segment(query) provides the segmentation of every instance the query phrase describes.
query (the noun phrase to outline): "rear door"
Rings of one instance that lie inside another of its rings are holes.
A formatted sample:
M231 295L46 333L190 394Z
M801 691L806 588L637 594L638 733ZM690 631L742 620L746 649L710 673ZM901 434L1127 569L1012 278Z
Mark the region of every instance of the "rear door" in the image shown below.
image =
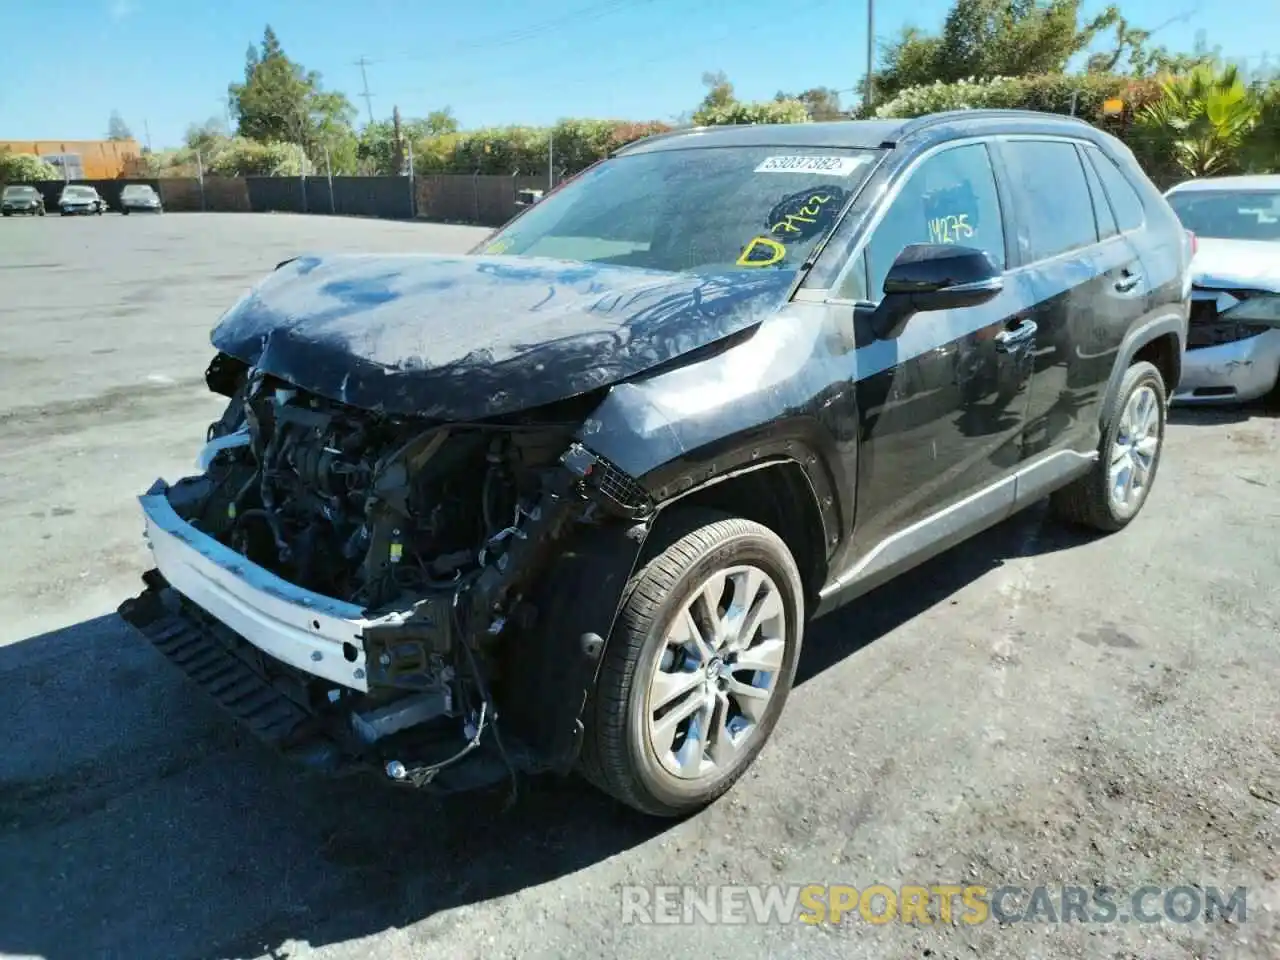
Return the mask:
M1090 454L1097 446L1098 409L1123 335L1133 317L1143 312L1147 287L1134 247L1120 231L1097 174L1084 155L1084 145L1062 138L1005 138L997 146L1001 167L1015 200L1012 206L1015 237L1011 254L1015 282L1034 305L1031 315L1036 330L1033 365L1020 458L1025 465L1057 453L1062 470L1078 469L1070 453ZM1050 486L1059 478L1052 470L1043 478Z

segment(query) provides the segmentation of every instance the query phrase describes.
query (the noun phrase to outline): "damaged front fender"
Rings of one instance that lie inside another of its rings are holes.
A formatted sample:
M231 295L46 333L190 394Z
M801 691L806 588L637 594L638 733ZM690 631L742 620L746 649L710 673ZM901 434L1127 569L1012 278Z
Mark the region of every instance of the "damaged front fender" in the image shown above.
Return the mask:
M599 670L604 648L626 596L626 588L636 568L651 527L649 520L581 528L565 543L553 566L540 581L535 597L538 619L525 638L510 650L499 697L505 705L504 721L512 721L535 753L546 759L549 768L565 773L573 767L580 753L584 731L584 711Z

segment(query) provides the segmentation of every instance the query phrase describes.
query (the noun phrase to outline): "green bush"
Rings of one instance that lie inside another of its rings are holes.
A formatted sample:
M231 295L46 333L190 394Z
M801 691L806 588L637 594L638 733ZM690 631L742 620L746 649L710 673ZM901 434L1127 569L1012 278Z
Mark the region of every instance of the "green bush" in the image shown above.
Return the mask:
M299 176L302 171L302 153L296 145L277 142L260 142L240 137L230 139L221 150L206 160L206 171L212 175L226 177L249 176Z
M517 174L531 175L546 174L549 161L557 171L573 174L602 159L626 143L671 129L668 125L658 122L640 123L604 120L568 119L550 127L515 126L487 128L423 138L414 143L414 168L420 174L445 173Z
M805 103L795 99L785 98L780 100L756 102L731 101L727 103L705 107L694 114L692 119L696 125L703 126L745 124L779 124L808 122L810 118Z
M1108 74L1049 74L1024 77L999 77L984 81L961 81L949 84L939 83L908 88L875 110L875 115L880 118L915 117L948 110L986 108L1009 109L1027 109L1060 114L1071 114L1074 101L1074 115L1092 121L1101 119L1103 102L1114 97L1123 100L1128 115L1160 97L1158 84L1154 81Z
M28 183L62 179L58 169L34 154L14 154L6 150L0 152L0 184L9 183Z

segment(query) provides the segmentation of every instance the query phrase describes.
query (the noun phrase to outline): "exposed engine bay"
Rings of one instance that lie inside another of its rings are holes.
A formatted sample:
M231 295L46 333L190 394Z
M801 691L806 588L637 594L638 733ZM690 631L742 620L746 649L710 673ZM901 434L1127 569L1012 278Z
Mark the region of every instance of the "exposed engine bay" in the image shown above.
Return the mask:
M410 754L414 748L406 736L434 722L444 722L457 752L440 759L387 763L387 776L421 785L478 745L495 720L509 647L539 616L531 592L554 559L558 543L581 527L644 516L652 509L636 484L574 441L574 433L597 399L586 396L493 423L438 423L353 408L298 389L221 353L206 373L210 388L230 399L222 418L210 425L199 463L204 472L163 488L166 504L191 528L296 588L358 609L362 629L358 641L343 645L359 686L329 682L308 666L271 661L261 664L268 682L345 740L350 751L400 742ZM216 633L219 619L170 589L188 622L207 622ZM265 650L249 629L241 637Z

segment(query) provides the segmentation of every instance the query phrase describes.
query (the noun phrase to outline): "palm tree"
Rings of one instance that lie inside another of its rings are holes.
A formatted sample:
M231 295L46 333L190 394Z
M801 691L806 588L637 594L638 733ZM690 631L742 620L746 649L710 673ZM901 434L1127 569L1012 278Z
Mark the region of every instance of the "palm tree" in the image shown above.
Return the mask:
M1161 98L1140 110L1136 120L1141 147L1157 168L1172 166L1179 176L1201 177L1227 174L1240 168L1242 148L1258 123L1261 111L1257 96L1243 82L1235 65L1219 70L1210 65L1200 65L1184 75L1164 77L1160 82Z

